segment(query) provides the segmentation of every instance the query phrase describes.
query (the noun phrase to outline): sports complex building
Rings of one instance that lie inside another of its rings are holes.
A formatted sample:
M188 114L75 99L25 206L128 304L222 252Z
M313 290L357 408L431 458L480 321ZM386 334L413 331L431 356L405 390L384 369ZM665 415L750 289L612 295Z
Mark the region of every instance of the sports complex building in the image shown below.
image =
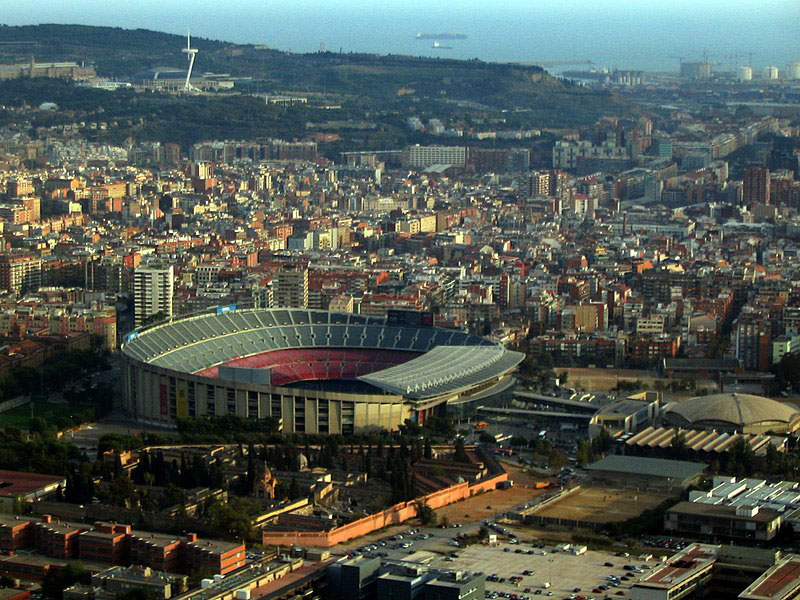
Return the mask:
M349 433L396 428L408 419L420 423L433 414L458 421L472 417L477 407L509 400L516 380L513 374L524 356L485 339L459 331L432 326L432 314L392 310L385 318L305 309L246 309L224 307L210 313L178 319L138 330L129 335L121 350L124 362L124 405L130 417L153 424L174 425L178 417L235 415L253 419L269 417L280 419L284 433Z

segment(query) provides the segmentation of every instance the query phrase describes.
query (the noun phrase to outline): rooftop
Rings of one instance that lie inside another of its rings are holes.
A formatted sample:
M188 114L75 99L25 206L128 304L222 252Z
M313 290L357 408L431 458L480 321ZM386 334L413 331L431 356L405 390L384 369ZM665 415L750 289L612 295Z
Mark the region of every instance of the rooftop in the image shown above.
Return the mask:
M14 498L20 496L24 496L51 486L66 485L66 479L61 476L48 475L4 470L0 470L0 497L9 497Z
M750 478L740 479L716 476L713 482L713 488L707 492L694 491L690 493L689 500L695 503L711 505L727 505L733 507L752 506L768 509L782 513L788 513L795 510L800 509L800 486L797 482L783 481L769 483L765 480Z
M347 349L426 353L398 367L393 367L358 378L385 391L415 398L426 398L461 389L503 374L516 367L525 356L485 339L462 331L437 327L393 325L384 318L306 309L249 309L217 313L208 313L176 320L132 333L121 351L130 358L173 370L203 374L206 369L246 357L253 357L280 351Z
M703 473L706 468L705 464L692 462L643 457L615 455L609 455L588 466L587 471L609 471L631 475L651 476L656 475L665 478L678 479L682 480L697 476Z
M428 397L477 383L490 376L492 372L501 373L515 367L524 357L521 353L509 351L500 346L461 346L451 347L437 346L425 354L400 365L368 375L359 377L359 379L389 392L416 398Z
M217 554L223 554L237 550L241 550L245 547L242 543L234 542L229 542L222 540L198 539L195 541L186 542L187 546L198 549L202 551Z
M757 522L768 523L780 517L780 515L777 511L769 509L760 509L754 514L738 514L737 507L726 505L715 505L693 502L684 501L679 503L668 509L668 512L675 512L683 514L689 514L701 517L718 517L733 520L753 521Z
M686 581L693 576L711 568L716 560L718 546L698 544L693 544L672 557L670 561L662 567L653 569L635 585L644 587L669 589Z
M797 597L800 586L800 556L791 553L771 567L743 591L738 598L745 600L780 600Z
M665 408L665 414L673 413L690 423L707 422L719 422L728 423L741 427L761 423L781 423L790 424L796 421L800 415L796 407L767 398L748 394L726 393L722 393L692 398L683 402L672 403Z

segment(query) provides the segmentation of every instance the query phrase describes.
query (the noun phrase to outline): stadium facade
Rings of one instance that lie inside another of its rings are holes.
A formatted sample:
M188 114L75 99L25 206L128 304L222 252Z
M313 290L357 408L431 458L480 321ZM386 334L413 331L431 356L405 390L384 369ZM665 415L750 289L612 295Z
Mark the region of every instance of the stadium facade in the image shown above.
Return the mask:
M279 419L284 433L349 434L373 430L394 430L408 419L420 423L434 414L458 421L473 417L478 406L496 404L510 398L516 380L514 374L524 355L479 337L456 330L433 327L431 314L393 310L386 318L306 309L242 309L224 307L208 313L176 319L130 333L121 350L124 362L124 405L127 413L136 420L170 427L181 417L234 415L253 419L271 417Z

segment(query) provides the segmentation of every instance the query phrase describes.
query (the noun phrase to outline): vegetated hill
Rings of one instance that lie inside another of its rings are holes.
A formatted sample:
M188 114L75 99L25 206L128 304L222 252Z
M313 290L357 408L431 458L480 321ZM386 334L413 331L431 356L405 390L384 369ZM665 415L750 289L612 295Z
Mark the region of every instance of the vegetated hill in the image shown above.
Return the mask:
M310 110L303 106L284 108L276 106L265 106L263 99L245 95L227 96L180 96L152 93L138 93L130 88L112 91L77 86L63 79L33 78L21 78L0 82L0 106L31 106L26 115L32 129L84 122L86 126L81 133L89 140L122 144L129 138L139 141L175 142L185 147L202 140L221 139L253 139L265 137L284 137L290 139L305 131L304 123L311 117ZM0 109L0 127L19 122L20 116L16 111ZM54 111L35 109L44 102L55 102L60 109ZM107 130L91 129L91 123L102 122L108 125Z
M622 113L630 110L629 106L611 94L586 90L555 78L539 67L437 58L328 52L295 54L253 45L236 44L197 37L192 39L193 46L199 49L195 72L214 72L254 78L250 90L291 90L345 95L384 101L404 93L410 98L433 98L471 101L498 108L524 108L542 112L542 126L565 126L590 122L599 114L611 112ZM186 58L180 52L186 41L183 36L138 29L128 30L119 28L48 24L31 26L0 26L0 36L7 42L36 42L34 46L0 46L0 62L27 62L32 52L37 61L68 60L92 62L100 75L124 79L142 71L158 66L186 67Z

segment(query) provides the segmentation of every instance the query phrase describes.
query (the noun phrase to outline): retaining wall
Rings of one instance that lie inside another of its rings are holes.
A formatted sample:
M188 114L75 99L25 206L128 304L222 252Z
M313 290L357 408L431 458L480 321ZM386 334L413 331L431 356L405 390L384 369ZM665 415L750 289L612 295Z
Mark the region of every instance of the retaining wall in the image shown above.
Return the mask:
M466 483L458 484L411 501L396 504L389 508L327 532L274 532L262 531L262 544L267 545L296 545L329 548L391 525L398 524L415 517L417 513L416 502L422 502L431 508L436 509L485 491L495 490L500 482L508 480L508 473L502 473L491 478L472 484Z
M17 407L22 406L31 402L30 396L21 396L0 402L0 413L3 413Z

